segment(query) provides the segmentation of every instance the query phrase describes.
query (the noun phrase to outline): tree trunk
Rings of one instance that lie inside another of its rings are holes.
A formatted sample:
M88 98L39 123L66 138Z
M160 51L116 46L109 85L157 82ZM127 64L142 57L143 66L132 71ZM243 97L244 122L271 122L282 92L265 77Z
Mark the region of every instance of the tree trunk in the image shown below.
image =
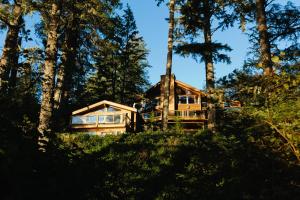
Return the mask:
M73 69L71 68L75 68L76 64L76 58L78 51L78 43L79 33L78 21L74 18L71 23L67 30L66 30L64 43L62 49L62 63L59 68L57 79L56 87L54 95L54 108L57 110L62 109L63 105L64 107L64 102L66 102L68 98L69 90L71 90L72 81Z
M204 10L205 8L204 18L205 22L204 23L204 31L203 29L204 35L204 40L207 47L208 48L206 52L205 53L205 60L206 78L206 87L208 91L212 90L215 88L214 83L215 82L214 77L213 54L212 56L212 42L211 23L211 14L210 10L211 10L209 3L209 0L205 0L204 3Z
M263 67L264 73L264 75L272 75L273 70L272 65L271 54L270 43L268 35L268 31L266 17L266 13L265 8L266 4L265 0L256 0L256 5L257 25L257 29L259 33L259 42L260 46L261 62Z
M72 80L75 68L77 61L76 57L78 52L78 46L79 32L78 21L74 17L65 32L65 39L62 48L62 55L61 60L62 62L59 69L57 76L57 81L54 96L54 104L55 116L54 120L57 128L61 128L59 127L64 126L68 123L67 117L68 119L68 114L67 103L69 99L69 96L72 85Z
M59 8L57 3L52 3L51 8L50 15L50 19L48 27L48 34L45 55L46 53L44 68L44 74L42 82L42 99L39 119L39 123L38 130L40 134L39 139L39 146L40 150L44 151L47 144L48 140L47 134L51 133L52 129L51 128L51 120L53 112L53 97L54 91L55 73L55 69L57 54L57 33L59 18Z
M130 74L127 74L127 70L129 66L128 65L128 61L126 57L122 71L123 75L122 80L120 95L120 99L121 103L125 103L125 97L126 81L126 77Z
M207 47L207 51L205 53L205 59L206 79L206 86L208 94L207 100L208 106L208 129L213 130L215 126L215 109L213 101L213 91L215 87L214 72L213 58L212 51L212 43L211 22L211 8L209 0L205 0L204 3L204 10L205 8L204 17L205 22L204 25L204 40Z
M162 127L164 131L167 130L168 126L168 120L169 106L170 86L171 75L172 65L173 44L173 40L174 36L173 31L174 33L174 28L175 24L174 20L175 4L175 0L170 0L169 7L169 24L168 43L168 52L167 56L166 73L164 85L164 91L162 119Z
M112 79L112 101L116 101L116 85L117 83L116 84L117 79L116 81L117 77L116 79L117 75L117 64L113 63L114 68L113 66ZM113 55L112 58L114 58Z
M14 60L14 63L12 64L9 80L9 91L13 91L16 86L17 82L17 76L19 65L18 61L19 59L19 48L21 45L21 40L23 39L19 38L18 38L19 40L18 41L17 48ZM19 30L18 31L19 33Z
M2 55L0 61L0 90L4 93L7 89L8 85L14 87L16 83L16 78L18 66L19 52L19 33L22 23L22 10L21 5L16 2L13 9L13 18L7 22L10 24L7 24L8 28ZM11 74L11 78L9 81L10 73Z

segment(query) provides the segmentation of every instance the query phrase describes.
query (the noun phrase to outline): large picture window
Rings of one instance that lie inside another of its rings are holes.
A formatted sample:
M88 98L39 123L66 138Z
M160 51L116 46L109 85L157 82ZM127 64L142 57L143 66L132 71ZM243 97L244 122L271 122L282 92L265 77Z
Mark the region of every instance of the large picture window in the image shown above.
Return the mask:
M97 117L95 116L73 116L72 119L72 124L95 124L97 120Z
M196 96L194 95L179 95L178 98L178 104L195 104L197 103L196 98Z
M123 122L123 119L121 114L117 114L119 115L99 115L98 118L98 123L103 124L119 124ZM72 124L76 124L80 125L85 124L96 124L97 122L97 116L73 116L72 119Z
M122 115L100 115L98 119L100 119L97 121L101 124L117 124L122 123Z

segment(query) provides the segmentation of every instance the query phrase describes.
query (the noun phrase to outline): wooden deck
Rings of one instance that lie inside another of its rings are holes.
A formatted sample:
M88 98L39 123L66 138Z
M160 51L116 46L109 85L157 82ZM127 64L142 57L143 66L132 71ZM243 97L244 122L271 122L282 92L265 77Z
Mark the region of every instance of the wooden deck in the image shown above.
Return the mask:
M168 118L169 122L170 123L174 122L179 121L183 123L193 123L207 121L207 114L206 110L176 110L174 111L170 111L169 114ZM153 111L155 112L142 113L142 117L145 122L154 122L161 121L162 119L162 112L160 111Z

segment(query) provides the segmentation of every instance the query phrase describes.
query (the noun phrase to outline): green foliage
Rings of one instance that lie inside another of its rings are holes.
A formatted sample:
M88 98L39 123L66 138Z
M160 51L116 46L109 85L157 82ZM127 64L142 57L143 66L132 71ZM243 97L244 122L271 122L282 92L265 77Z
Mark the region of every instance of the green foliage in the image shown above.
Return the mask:
M270 44L270 51L272 59L272 64L275 69L278 65L278 62L291 64L297 59L299 63L299 57L297 52L299 52L299 44L298 40L300 31L300 22L299 18L300 16L300 12L299 8L289 1L285 4L281 2L272 2L267 2L265 8L268 37L268 41ZM249 67L261 69L263 67L261 62L257 59L261 56L259 51L256 50L259 48L259 34L256 26L253 26L252 23L255 19L255 6L253 2L249 1L236 1L237 9L240 10L242 6L250 7L244 12L239 12L240 14L244 14L249 27L246 32L248 36L249 40L252 45L248 54L252 56L247 60L246 65ZM281 44L285 43L285 45Z
M244 108L219 111L218 133L204 131L193 134L184 133L180 121L176 120L175 126L167 132L154 131L154 114L150 119L151 130L142 133L100 137L83 134L58 134L52 136L46 152L42 153L37 150L37 136L36 131L40 97L41 67L44 61L44 45L25 49L21 45L16 87L10 94L0 94L0 164L1 190L0 199L299 199L299 156L300 142L299 131L300 127L299 70L299 9L289 3L284 7L270 3L267 12L269 32L272 48L272 59L275 71L270 78L251 73L249 69L234 72L220 81L219 89L225 89L226 98L240 100ZM131 9L127 7L122 16L117 16L116 9L119 5L119 1L104 1L88 0L86 1L59 1L63 4L59 22L59 27L57 70L62 64L63 48L66 43L66 35L73 34L71 41L72 53L67 64L71 67L69 73L71 77L68 101L70 108L78 107L103 99L113 100L130 105L135 99L148 86L146 71L148 66L146 59L148 53L143 38L139 35ZM237 17L241 17L241 27L245 28L246 22L253 22L253 1L234 1L240 3L239 7L227 7L229 1L207 1L211 9L203 9L203 1L181 0L176 2L184 16L180 19L184 42L178 49L184 55L190 54L202 58L211 52L213 61L229 61L228 57L218 51L230 51L229 47L220 43L203 44L194 39L201 34L205 25L203 15L210 16L209 20L218 20L219 24L210 31L230 27ZM43 42L49 26L48 19L50 2L34 1L31 5L24 4L24 13L38 11L43 17L42 23L36 26L38 35ZM20 1L1 1L0 17L8 16L14 3ZM248 66L261 66L256 60L259 56L254 55ZM29 41L29 31L23 30L19 37ZM251 30L250 40L256 43L257 32ZM278 47L279 41L288 41L288 46L283 49ZM241 16L233 16L230 11L239 9ZM2 17L0 27L3 28L5 24ZM167 1L157 0L158 4Z
M175 118L175 123L173 127L173 131L177 133L182 133L183 134L184 133L184 129L180 119L177 115Z
M179 25L177 32L177 36L179 41L177 46L175 48L175 52L183 56L192 56L196 60L202 62L208 61L209 57L216 63L219 62L231 63L230 58L225 54L221 51L230 52L232 49L226 44L218 43L213 41L207 42L208 41L199 40L199 36L203 35L208 34L211 41L213 35L216 30L228 28L229 26L233 26L235 20L233 15L228 7L230 4L226 1L205 1L185 0L180 2L180 16L178 21ZM209 24L214 20L216 25Z
M300 162L299 151L300 148L299 143L300 139L299 134L300 119L299 110L300 109L299 104L299 67L292 65L284 65L279 68L279 64L277 74L275 74L271 77L252 75L245 71L235 72L226 78L220 80L220 82L228 98L232 97L240 100L243 105L243 111L246 116L250 116L256 119L253 123L249 124L250 127L260 126L272 129L274 131L268 130L272 134L269 140L281 140L281 146L278 148L290 148L290 153Z
M143 38L139 35L133 14L130 8L127 6L122 17L115 18L114 23L115 27L111 31L113 32L104 40L99 47L99 51L93 56L96 62L94 65L95 71L88 80L82 97L82 101L89 99L89 103L105 99L131 105L135 102L137 96L143 92L149 85L147 78L147 68L149 67L147 60L148 51L145 46Z
M201 43L182 43L175 47L175 52L183 56L187 56L191 55L197 61L199 56L200 57L199 61L204 63L206 56L207 54L208 56L208 52L212 53L214 62L223 62L229 64L231 63L230 57L229 57L225 54L220 53L220 51L227 51L227 52L232 50L228 45L219 43L213 43L209 44Z
M9 195L33 199L43 196L43 199L64 199L68 198L83 199L221 199L225 197L229 199L298 199L297 174L299 167L292 163L287 163L286 159L290 159L283 149L279 150L276 141L268 141L265 129L247 127L248 123L253 123L255 119L239 113L226 113L225 120L232 120L222 128L222 133L200 132L193 134L184 134L175 131L163 132L150 132L101 137L84 134L61 134L54 138L47 151L41 155L32 146L23 144L30 142L21 137L17 140L10 134L2 132L1 136L10 136L5 140L1 139L1 175L3 183L11 190L5 190L1 197ZM12 141L22 144L23 148L14 148ZM6 145L3 141L9 141ZM13 191L12 195L8 191ZM17 176L13 176L16 172Z

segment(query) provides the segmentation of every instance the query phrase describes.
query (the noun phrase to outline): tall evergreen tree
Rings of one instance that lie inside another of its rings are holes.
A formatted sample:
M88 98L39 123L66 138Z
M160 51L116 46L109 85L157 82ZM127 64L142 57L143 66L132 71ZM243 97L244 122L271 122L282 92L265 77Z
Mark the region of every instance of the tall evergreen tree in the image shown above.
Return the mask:
M56 129L67 124L67 117L71 108L68 102L73 101L80 92L86 78L90 67L95 60L90 59L95 52L96 41L104 35L108 28L109 19L114 9L118 4L119 0L109 1L111 2L90 0L85 2L79 1L55 1L52 3L59 3L61 7L56 17L57 21L56 26L56 54L51 63L51 73L48 80L52 80L51 84L45 84L45 74L43 84L43 98L47 102L46 107L47 113L41 111L39 130L46 126L50 132L54 127L51 124L53 114L55 114ZM48 42L52 34L48 29L53 30L52 15L45 10L49 4L38 3L36 7L40 10L40 12L43 17L43 23L41 23L40 36L45 39L46 51L46 57L45 66L48 64L47 59L47 51L49 48ZM42 100L42 109L45 104L44 100ZM43 26L46 31L43 32Z
M228 5L228 1L196 0L188 0L182 1L182 5L180 10L182 15L179 20L180 22L183 38L187 38L189 41L177 45L176 52L184 56L191 55L196 59L200 57L200 61L205 61L206 77L206 88L209 94L208 101L208 128L213 129L215 125L215 110L212 97L213 91L215 87L214 68L214 62L225 62L230 63L230 58L225 54L220 53L220 51L231 51L231 48L227 44L216 43L212 41L213 31L233 25L234 21L232 14L228 14L226 9ZM196 42L198 36L202 34L203 32L203 42ZM215 29L212 24L214 20L218 22L218 25Z
M168 22L169 20L168 40L168 48L167 46L168 51L167 55L166 72L164 82L164 96L163 101L162 120L162 129L165 130L168 128L168 124L169 106L170 86L172 67L173 47L174 39L175 19L175 8L177 3L176 0L170 0L168 4L169 10L169 17ZM165 0L163 0L156 0L159 6Z
M122 16L114 18L114 25L111 30L111 33L101 40L99 40L99 44L96 46L97 52L94 56L96 62L95 65L95 71L86 85L84 95L90 97L89 102L85 102L86 104L104 99L110 100L126 104L131 105L135 102L137 95L142 93L148 84L146 73L146 68L148 67L147 58L148 52L145 47L145 44L142 37L140 36L136 26L134 17L131 9L127 6Z
M146 61L148 52L145 48L145 44L142 37L139 34L132 11L128 5L124 11L124 15L122 17L121 25L118 29L117 40L119 44L120 52L120 73L121 79L120 94L120 103L132 103L135 97L134 94L138 94L143 92L145 84L147 86L147 81L145 75L145 68L149 66Z

